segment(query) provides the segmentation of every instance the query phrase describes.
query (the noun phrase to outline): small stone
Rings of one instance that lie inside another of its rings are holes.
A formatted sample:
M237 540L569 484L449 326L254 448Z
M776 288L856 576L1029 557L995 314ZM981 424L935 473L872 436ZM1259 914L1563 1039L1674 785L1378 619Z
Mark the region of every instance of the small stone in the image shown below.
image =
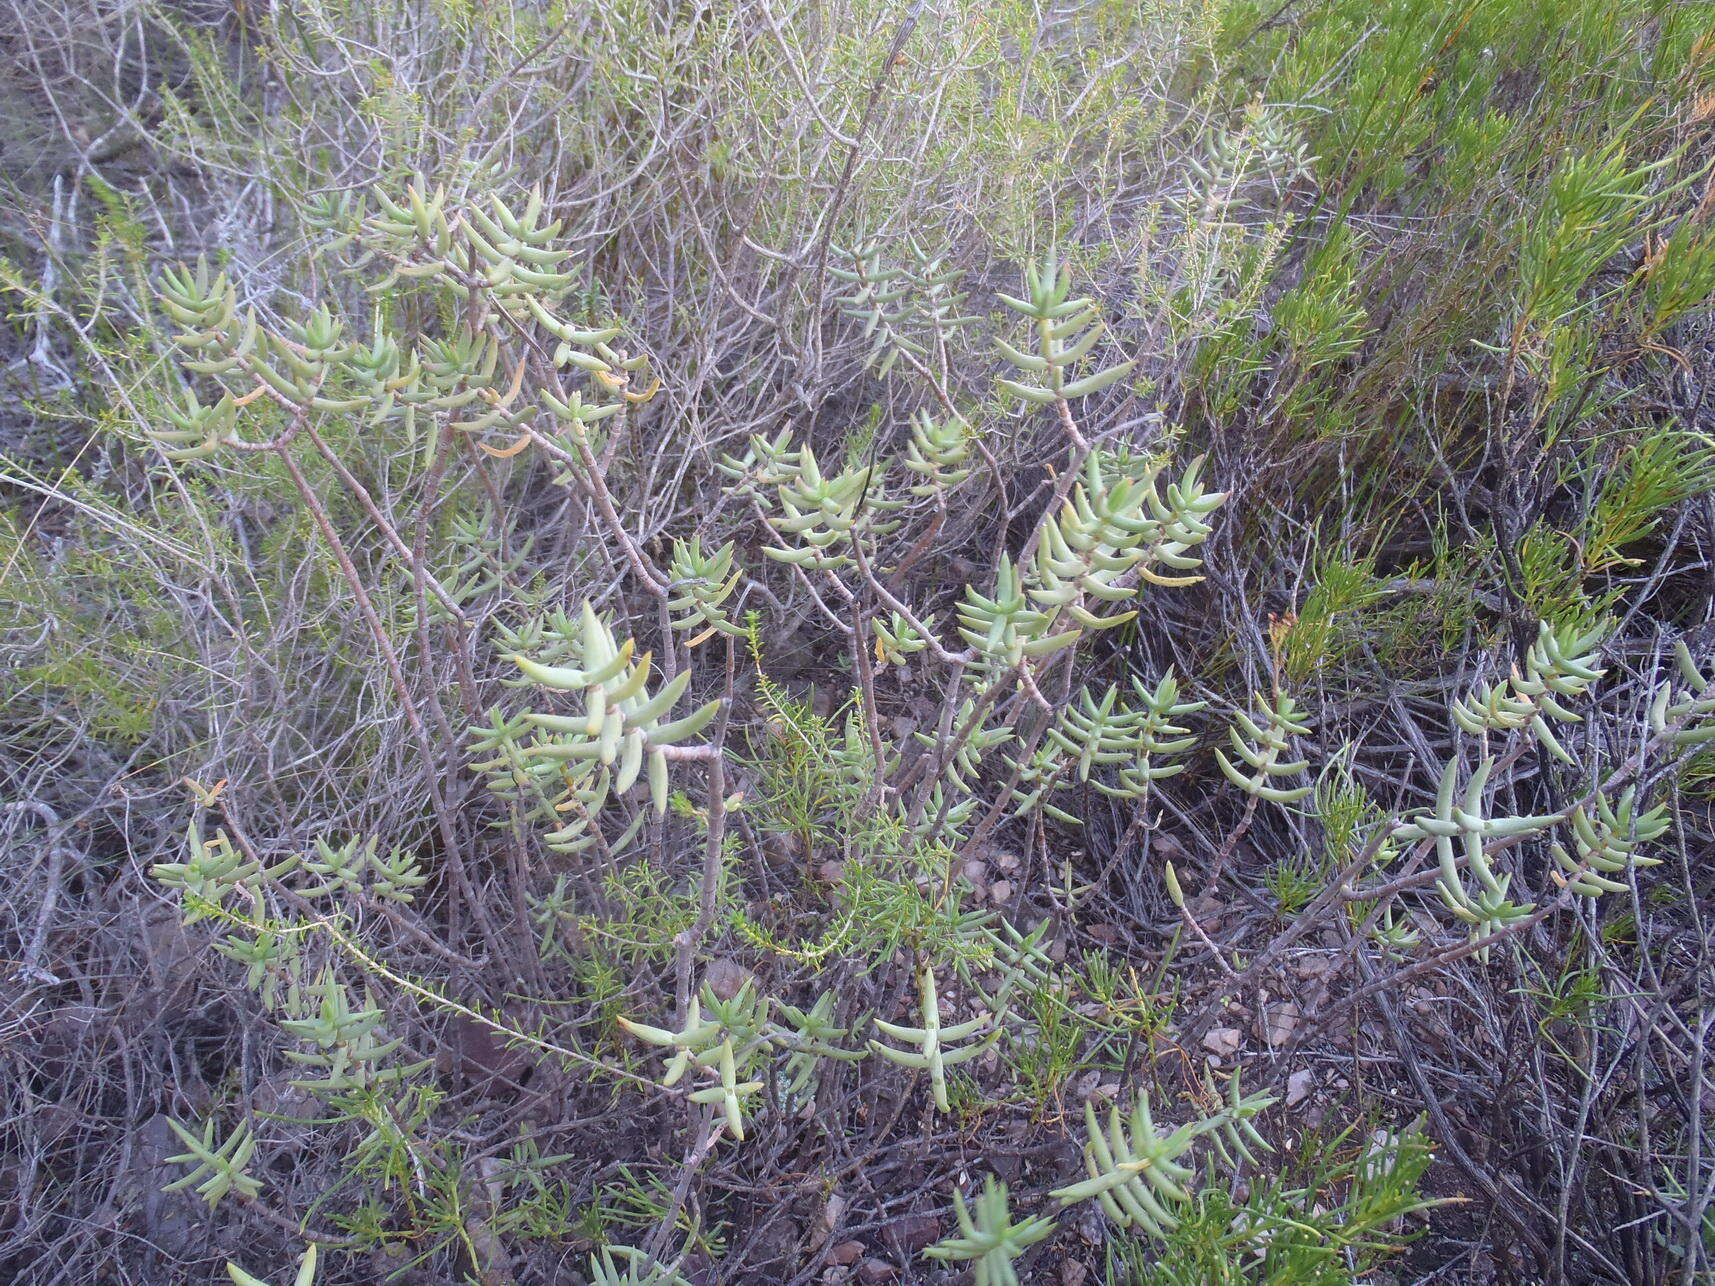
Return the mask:
M1294 1003L1290 1001L1267 1006L1264 1011L1264 1038L1270 1047L1278 1048L1290 1039L1299 1021L1299 1007Z
M837 1192L833 1192L828 1195L823 1212L823 1223L830 1230L838 1226L847 1207L846 1199Z
M1314 1073L1309 1069L1302 1069L1291 1074L1287 1081L1285 1102L1288 1107L1296 1106L1309 1096L1315 1084Z
M889 1262L878 1258L867 1258L862 1261L857 1270L857 1277L859 1281L867 1283L877 1283L893 1277L897 1274L897 1268Z
M1224 907L1222 900L1213 894L1205 894L1192 899L1187 905L1187 910L1201 922L1207 922L1217 916Z
M895 1221L891 1226L892 1232L902 1249L909 1253L915 1253L941 1239L942 1225L940 1218L929 1214L906 1216Z
M864 1244L857 1240L850 1240L838 1244L831 1248L828 1254L828 1262L837 1265L849 1265L861 1258L865 1249Z
M755 975L748 969L728 957L715 957L706 968L704 981L712 993L721 1000L730 1000L737 996L747 985L755 980Z
M1088 1268L1080 1262L1068 1259L1062 1261L1060 1269L1060 1278L1061 1286L1082 1286L1088 1275Z
M1202 1045L1218 1057L1226 1058L1236 1053L1240 1047L1242 1038L1239 1030L1229 1027L1217 1027L1207 1032L1203 1038Z
M1003 904L1009 901L1012 895L1013 889L1012 883L1007 880L999 880L994 883L990 890L990 897L995 904Z

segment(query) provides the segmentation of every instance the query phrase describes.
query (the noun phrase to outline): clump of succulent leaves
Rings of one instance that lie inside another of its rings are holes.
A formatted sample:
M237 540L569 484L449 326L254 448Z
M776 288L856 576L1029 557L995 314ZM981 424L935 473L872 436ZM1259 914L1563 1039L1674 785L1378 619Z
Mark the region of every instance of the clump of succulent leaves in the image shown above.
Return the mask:
M628 844L651 810L658 817L667 811L671 762L693 751L681 744L705 728L719 710L719 700L708 701L678 718L668 718L689 687L689 670L651 687L653 654L635 655L634 640L617 641L611 628L586 602L576 622L559 611L503 633L503 646L528 681L572 704L572 712L528 711L471 730L476 770L488 774L491 786L545 824L544 844L559 852L576 853L600 841L591 824L598 813L636 788L647 791L649 808L635 810L627 830L607 843L615 851Z
M493 679L515 697L470 715L465 764L556 877L534 908L547 944L577 879L616 875L655 828L683 824L703 842L719 877L728 815L765 816L721 775L736 758L717 736L738 655L763 656L753 605L795 593L851 642L853 697L837 764L863 767L855 793L887 843L850 861L851 888L872 860L891 892L874 962L911 970L912 1016L844 1012L834 991L775 996L754 979L729 996L706 985L633 1005L653 984L627 993L616 1081L674 1099L713 1147L744 1148L766 1115L798 1111L837 1065L896 1067L936 1114L956 1114L969 1082L1007 1078L1032 1030L1028 1009L1067 985L1037 926L956 919L957 879L925 876L1010 819L1075 831L1095 798L1146 811L1158 784L1202 762L1254 810L1309 808L1333 757L1315 742L1314 698L1272 673L1218 736L1201 716L1220 695L1194 675L1167 669L1105 685L1085 682L1079 659L1123 636L1143 596L1195 586L1228 498L1167 432L1144 442L1091 441L1079 421L1085 401L1127 393L1137 369L1058 256L1028 266L1019 294L1001 294L995 393L1011 413L1035 417L1063 450L1052 499L1027 537L960 584L920 591L898 573L954 495L994 484L982 461L983 408L944 396L911 408L894 449L820 453L791 426L753 436L709 465L750 539L712 541L703 530L633 531L605 484L610 433L661 386L617 319L591 319L560 233L539 199L457 203L441 189L375 192L349 232L347 270L380 290L420 294L453 323L430 335L312 303L294 319L269 320L207 262L162 273L158 295L179 355L180 389L152 433L167 458L188 469L240 452L271 452L292 469L301 451L338 463L328 426L391 443L431 471L456 443L501 463L533 452L556 482L588 498L632 590L656 606L657 632L640 642L617 594L529 607L488 623ZM1580 738L1580 704L1600 699L1608 626L1542 622L1520 661L1454 698L1445 712L1454 751L1417 781L1421 806L1368 822L1348 898L1369 905L1373 939L1399 958L1448 929L1483 958L1562 905L1628 891L1670 823L1642 768L1715 741L1715 678L1680 644L1671 674L1647 677L1646 717L1619 767L1582 779L1552 812L1521 815L1509 802L1513 767L1540 753L1563 769L1595 761ZM179 896L185 924L214 919L229 933L220 946L273 1013L302 1087L383 1142L416 1118L406 1100L429 1064L390 1033L382 982L431 1007L460 1003L377 968L357 939L364 917L403 918L434 875L417 855L331 832L298 852L261 855L202 811L182 860L152 872ZM1085 1175L1051 1191L1063 1208L1091 1201L1118 1230L1160 1240L1174 1234L1202 1188L1268 1148L1254 1121L1275 1099L1239 1091L1235 1074L1221 1108L1166 1129L1141 1085L1083 1113ZM925 371L991 321L938 256L870 237L836 258L844 315L862 328L878 376ZM957 1233L926 1250L930 1259L969 1264L979 1286L1018 1283L1018 1260L1055 1230L1046 1212L1015 1219L1007 1186L989 1174L973 1197L952 1188ZM210 1202L256 1196L264 1182L248 1125L224 1130L212 1115L198 1130L178 1125L186 1185ZM467 607L516 567L469 526L454 531L452 572L425 592L439 628L465 630ZM875 708L876 666L932 678L928 715L897 734ZM611 1245L590 1261L592 1281L682 1282L645 1252ZM716 915L739 918L716 879L698 918L678 929L686 963ZM1387 866L1432 860L1433 889L1388 884ZM1536 841L1552 862L1520 860Z

